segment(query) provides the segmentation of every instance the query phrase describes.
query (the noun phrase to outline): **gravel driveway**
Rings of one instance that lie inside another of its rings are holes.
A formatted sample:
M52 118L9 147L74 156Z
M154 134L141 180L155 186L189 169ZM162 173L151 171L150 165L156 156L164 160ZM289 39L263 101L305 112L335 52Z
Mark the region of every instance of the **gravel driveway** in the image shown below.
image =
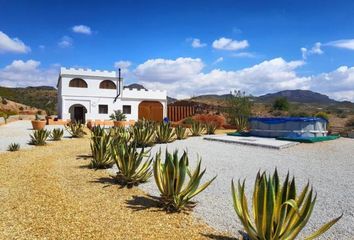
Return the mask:
M19 143L22 149L23 148L29 148L34 146L27 144L30 140L30 136L29 136L33 131L31 123L31 121L23 120L22 121L18 121L14 122L4 125L0 126L0 152L6 151L10 143ZM64 128L63 126L57 125L49 125L51 126L47 126L44 128L51 130L55 128ZM69 135L65 130L64 133L64 138L69 136Z
M151 153L153 154L160 148L164 151L167 146L170 152L178 148L181 154L183 149L188 150L191 162L195 164L198 153L202 160L202 166L208 168L204 180L217 176L217 178L208 189L197 197L199 203L194 210L195 215L217 229L224 231L228 231L237 236L242 227L239 222L232 206L231 192L230 187L231 179L247 178L248 197L250 196L254 179L258 169L272 171L277 167L280 175L284 176L288 171L296 177L297 185L302 187L309 179L318 195L317 202L308 226L303 232L305 234L317 229L327 221L344 213L343 218L323 236L319 239L354 239L354 206L353 202L354 196L354 139L343 139L312 144L301 144L288 149L276 150L241 145L207 141L199 137L193 137L186 140L173 142L167 145L158 145L154 146ZM153 179L148 183L140 185L142 189L153 195L159 195Z

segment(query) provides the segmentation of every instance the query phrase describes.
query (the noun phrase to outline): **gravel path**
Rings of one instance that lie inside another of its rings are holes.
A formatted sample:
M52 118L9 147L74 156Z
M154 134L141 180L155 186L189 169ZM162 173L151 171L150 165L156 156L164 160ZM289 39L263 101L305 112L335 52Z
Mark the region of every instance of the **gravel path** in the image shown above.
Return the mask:
M354 239L354 206L353 202L354 196L354 139L340 139L333 141L311 144L301 144L291 148L282 150L275 150L256 147L207 141L198 136L181 141L176 141L167 145L158 145L152 148L152 155L160 148L164 151L167 146L170 151L187 149L192 163L196 161L198 153L202 160L202 165L207 168L205 180L217 175L217 178L209 188L197 197L199 203L194 211L195 215L217 229L230 232L236 237L242 228L233 209L232 204L230 185L231 179L247 178L248 197L250 195L254 179L259 169L273 171L276 166L280 174L285 175L287 171L296 176L297 185L302 187L309 179L318 195L318 200L307 228L302 232L306 234L317 229L323 224L343 212L344 216L337 224L319 239ZM142 189L155 196L159 195L153 180L148 183L141 185Z
M6 151L10 143L19 143L21 147L21 149L24 149L33 147L34 146L28 144L30 137L29 135L33 132L31 121L23 120L22 121L18 121L14 122L4 125L0 126L0 152ZM59 125L50 125L45 127L45 129L51 130L55 128L64 128L63 126ZM70 136L68 132L64 131L64 139L69 137Z

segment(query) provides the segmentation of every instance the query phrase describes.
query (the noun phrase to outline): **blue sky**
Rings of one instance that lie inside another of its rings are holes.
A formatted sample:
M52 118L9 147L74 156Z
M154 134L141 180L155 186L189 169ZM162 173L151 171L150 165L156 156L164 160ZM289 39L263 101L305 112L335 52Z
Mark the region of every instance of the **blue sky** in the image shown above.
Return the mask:
M327 94L336 99L354 100L354 1L179 1L77 1L10 1L0 0L0 85L13 86L42 85L54 85L60 66L113 70L118 66L122 67L127 82L140 82L151 88L168 89L169 95L183 97L204 93L224 93L232 89L241 89L256 95L286 89L309 89Z

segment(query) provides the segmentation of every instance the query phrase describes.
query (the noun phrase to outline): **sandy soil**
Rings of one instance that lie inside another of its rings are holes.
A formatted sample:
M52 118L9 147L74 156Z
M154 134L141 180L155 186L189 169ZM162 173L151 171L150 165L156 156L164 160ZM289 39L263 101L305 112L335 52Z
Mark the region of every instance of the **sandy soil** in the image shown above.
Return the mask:
M141 189L121 189L111 181L107 171L103 170L95 171L87 168L88 163L89 145L88 139L75 139L71 140L52 143L47 146L12 152L0 153L0 239L208 239L212 238L223 239L229 239L223 234L214 230L198 219L189 214L168 214L158 209L156 199L147 195Z

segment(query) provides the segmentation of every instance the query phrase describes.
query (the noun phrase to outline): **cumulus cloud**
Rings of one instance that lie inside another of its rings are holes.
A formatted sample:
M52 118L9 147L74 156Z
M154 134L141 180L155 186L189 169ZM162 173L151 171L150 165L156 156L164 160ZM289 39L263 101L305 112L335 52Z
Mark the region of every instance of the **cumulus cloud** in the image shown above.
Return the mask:
M63 36L59 42L58 41L58 46L62 48L68 48L72 46L73 45L73 41L72 38L71 38L67 36Z
M306 60L309 55L320 55L324 53L322 49L321 48L322 44L320 42L316 42L312 48L310 49L306 49L308 48L303 47L300 49L302 54L302 58Z
M331 72L318 74L311 76L302 76L297 73L298 69L306 63L303 60L287 61L282 58L276 58L264 61L250 67L237 70L226 71L221 69L214 69L208 72L203 71L204 64L200 59L186 58L180 58L175 60L157 59L151 59L138 66L135 72L137 80L149 89L160 89L167 90L169 96L180 98L186 98L194 95L215 93L220 94L228 93L231 89L237 89L245 91L250 94L257 95L278 91L292 89L308 89L326 94L334 99L354 101L354 67L343 66ZM163 70L167 64L168 70Z
M335 47L340 48L348 49L350 50L354 50L354 39L345 39L341 40L338 40L327 43L326 45Z
M47 69L40 69L40 61L30 60L25 61L21 60L15 60L11 63L0 70L0 86L14 87L35 86L46 85L51 86L55 86L58 76L58 71L59 67L55 64Z
M207 46L207 45L206 43L202 43L200 39L196 38L194 38L191 43L191 46L194 48L202 48Z
M213 48L220 50L232 50L230 51L237 50L246 48L250 45L249 44L247 40L243 40L239 41L228 38L222 37L213 42L212 44Z
M92 33L91 28L89 26L83 25L76 25L72 27L72 30L73 32L82 34L91 35Z
M31 51L30 47L26 46L20 39L16 38L11 38L6 34L4 32L0 31L0 53L12 52L13 53L27 53Z
M204 66L202 60L198 58L178 58L174 60L159 58L161 59L151 59L137 66L135 73L138 78L143 81L170 82L168 83L174 82L181 81L194 78L198 74L199 74Z
M119 60L121 61L117 61L114 63L114 67L118 69L119 68L121 69L121 73L127 77L132 77L130 76L130 72L129 68L131 67L132 63L130 61L124 60Z

